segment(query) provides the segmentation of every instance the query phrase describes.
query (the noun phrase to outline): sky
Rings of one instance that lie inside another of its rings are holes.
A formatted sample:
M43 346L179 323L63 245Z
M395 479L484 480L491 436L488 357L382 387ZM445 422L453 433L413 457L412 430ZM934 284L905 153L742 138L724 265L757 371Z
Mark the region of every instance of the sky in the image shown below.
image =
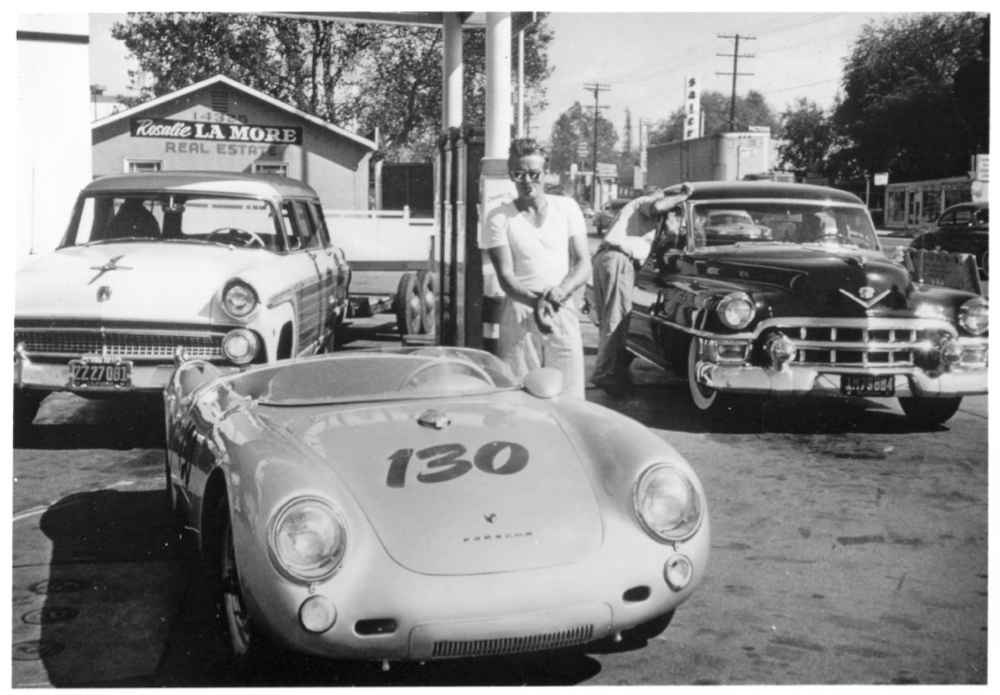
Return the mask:
M531 118L529 135L547 141L556 118L578 101L585 106L594 106L594 93L584 88L587 83L610 87L599 95L602 116L611 120L622 138L628 108L637 145L639 120L658 121L683 105L683 87L686 77L698 76L703 90L731 94L734 40L719 36L740 34L739 54L752 56L739 59L737 82L737 94L744 95L750 90L759 91L778 114L803 96L826 110L831 107L839 88L843 62L864 25L902 16L901 12L859 12L813 13L719 11L728 5L709 1L698 5L715 11L697 13L650 11L621 13L552 11L545 21L556 35L548 51L553 73L546 83L548 108ZM125 14L91 14L91 82L107 86L107 94L129 93L128 69L135 68L122 44L109 36L112 23L125 20ZM933 10L911 1L906 8ZM775 7L775 3L761 3L753 7ZM434 8L449 9L440 1Z

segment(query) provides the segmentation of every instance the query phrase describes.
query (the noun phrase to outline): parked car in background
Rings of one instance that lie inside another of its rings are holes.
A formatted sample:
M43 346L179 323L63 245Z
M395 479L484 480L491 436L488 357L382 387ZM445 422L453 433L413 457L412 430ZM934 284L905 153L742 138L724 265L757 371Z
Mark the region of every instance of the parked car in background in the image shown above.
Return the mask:
M943 423L956 412L964 396L987 393L988 337L988 301L979 294L915 283L904 266L884 256L863 201L848 193L818 186L761 182L699 182L685 204L685 224L678 234L661 224L646 263L637 274L628 339L630 352L686 375L694 405L703 411L719 411L736 396L773 396L896 397L908 417L922 423ZM753 234L731 235L699 225L719 212L731 215L742 210L743 225L757 229Z
M110 176L94 180L81 192L62 243L54 252L25 265L17 274L14 317L14 401L16 426L30 425L44 396L58 390L96 398L160 392L173 372L175 354L205 359L225 370L333 349L347 307L350 270L341 252L331 242L317 193L303 183L281 176L202 172L172 172Z
M989 205L987 201L956 204L947 208L938 219L934 229L916 236L910 244L911 248L934 250L941 250L953 253L970 254L974 256L982 276L988 278L989 274Z
M646 639L659 634L704 577L710 544L708 501L692 468L672 447L638 422L590 402L563 395L561 373L540 368L518 381L504 362L483 351L442 347L410 347L315 356L259 366L228 376L202 359L180 364L166 391L167 489L184 527L194 533L207 570L213 574L235 664L248 667L274 657L274 645L302 653L340 659L420 661L518 653L584 645L622 632Z
M599 211L594 214L594 221L596 230L599 235L602 235L608 231L612 225L619 212L632 199L624 198L613 198L606 202Z

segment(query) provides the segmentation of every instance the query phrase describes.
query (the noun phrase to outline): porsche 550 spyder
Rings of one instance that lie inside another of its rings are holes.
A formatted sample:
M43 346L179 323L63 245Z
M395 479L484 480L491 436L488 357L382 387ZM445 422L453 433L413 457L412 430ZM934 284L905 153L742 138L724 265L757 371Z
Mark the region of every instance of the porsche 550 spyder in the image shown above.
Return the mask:
M542 368L517 381L504 363L483 351L431 346L362 351L300 358L225 375L205 360L180 364L165 391L167 487L171 503L195 539L207 568L215 575L236 666L251 663L274 647L337 659L417 661L525 652L583 645L630 630L639 637L656 635L704 577L711 538L706 497L693 469L673 448L635 420L563 393L560 373Z

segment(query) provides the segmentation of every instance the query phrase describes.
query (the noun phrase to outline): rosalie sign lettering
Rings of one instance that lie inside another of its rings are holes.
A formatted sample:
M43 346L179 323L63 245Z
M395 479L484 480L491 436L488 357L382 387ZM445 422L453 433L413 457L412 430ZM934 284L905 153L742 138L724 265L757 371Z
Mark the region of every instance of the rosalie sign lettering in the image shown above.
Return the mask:
M133 118L129 122L132 137L182 139L206 141L298 145L302 143L302 127L220 123L207 123L169 119Z

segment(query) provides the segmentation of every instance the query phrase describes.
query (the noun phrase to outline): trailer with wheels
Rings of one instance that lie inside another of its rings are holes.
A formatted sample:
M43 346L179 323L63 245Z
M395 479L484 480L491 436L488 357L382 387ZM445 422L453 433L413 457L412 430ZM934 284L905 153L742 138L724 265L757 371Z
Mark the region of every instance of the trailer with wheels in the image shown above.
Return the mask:
M435 270L436 230L433 218L413 218L406 208L402 211L352 211L324 210L331 235L343 249L352 271L349 317L362 318L392 312L402 342L409 344L433 342L437 335L437 302L438 280Z

